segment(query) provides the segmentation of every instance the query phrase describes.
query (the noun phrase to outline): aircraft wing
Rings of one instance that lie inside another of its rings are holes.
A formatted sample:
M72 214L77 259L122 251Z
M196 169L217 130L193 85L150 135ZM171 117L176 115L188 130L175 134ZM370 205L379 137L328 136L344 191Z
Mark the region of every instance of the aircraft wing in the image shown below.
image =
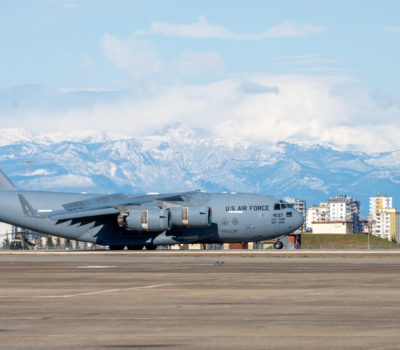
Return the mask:
M99 209L89 210L80 210L75 212L61 211L55 212L55 214L51 215L46 214L48 218L49 217L54 220L66 220L84 218L98 216L110 215L115 214L119 214L120 210L116 208L110 208Z
M175 193L171 194L149 194L137 196L128 196L124 194L115 194L96 197L85 200L67 203L63 205L64 209L67 211L86 210L101 209L111 207L116 207L129 206L140 205L151 202L159 200L168 201L185 201L185 196L189 193Z
M32 206L22 194L18 195L24 214L27 216L42 218L49 218L56 221L60 220L64 220L85 218L119 214L126 206L152 205L151 204L157 205L156 201L169 201L180 202L185 201L187 193L159 194L150 194L138 196L129 196L122 194L115 194L95 197L79 201L67 203L63 205L64 210L50 211L43 211L35 209Z

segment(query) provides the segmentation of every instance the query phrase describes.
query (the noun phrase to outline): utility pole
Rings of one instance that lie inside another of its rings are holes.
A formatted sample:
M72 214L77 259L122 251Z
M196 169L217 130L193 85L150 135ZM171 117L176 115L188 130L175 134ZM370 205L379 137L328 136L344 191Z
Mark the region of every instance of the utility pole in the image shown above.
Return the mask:
M27 160L26 163L28 164L29 174L29 189L31 192L32 188L31 183L32 170L31 167L32 169L32 164L34 164L34 161L32 160Z

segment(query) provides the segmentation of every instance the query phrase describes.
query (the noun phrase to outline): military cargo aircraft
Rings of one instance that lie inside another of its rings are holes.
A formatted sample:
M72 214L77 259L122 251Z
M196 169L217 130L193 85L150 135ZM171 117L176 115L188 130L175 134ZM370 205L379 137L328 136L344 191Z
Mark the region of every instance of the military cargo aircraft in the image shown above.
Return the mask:
M279 237L290 234L303 224L303 216L284 200L270 196L254 194L208 193L198 191L181 193L133 195L118 194L100 195L81 193L73 193L26 191L17 189L0 169L0 221L42 233L107 246L112 250L121 250L126 247L131 250L154 249L158 246L191 243L231 243L259 241L277 238L274 247L280 249L283 245Z

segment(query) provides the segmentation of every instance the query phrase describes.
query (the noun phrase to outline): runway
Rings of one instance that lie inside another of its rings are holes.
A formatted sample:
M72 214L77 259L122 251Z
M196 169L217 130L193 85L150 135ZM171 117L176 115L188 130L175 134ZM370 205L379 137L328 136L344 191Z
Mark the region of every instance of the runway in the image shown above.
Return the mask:
M319 257L283 256L248 256L232 255L220 256L144 254L131 254L126 254L0 254L0 349L260 349L398 349L400 344L400 255L343 258L337 256Z

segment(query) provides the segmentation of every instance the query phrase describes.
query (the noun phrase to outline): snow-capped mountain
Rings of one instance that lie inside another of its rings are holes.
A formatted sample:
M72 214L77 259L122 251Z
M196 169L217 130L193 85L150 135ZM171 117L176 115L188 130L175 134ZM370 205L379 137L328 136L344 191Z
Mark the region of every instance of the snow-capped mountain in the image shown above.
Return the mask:
M363 216L368 212L368 197L383 192L396 198L400 196L400 151L377 154L371 154L339 150L327 145L298 145L282 142L275 145L262 146L237 139L216 138L200 130L195 130L185 125L177 124L164 129L153 136L132 138L93 131L76 133L41 135L28 132L22 129L0 129L0 168L21 188L37 190L80 191L105 193L118 192L130 193L183 191L197 189L212 191L256 192L272 194L282 197L295 197L307 200L308 204L316 204L336 194L348 194L361 201ZM33 160L33 164L29 165L26 160Z

